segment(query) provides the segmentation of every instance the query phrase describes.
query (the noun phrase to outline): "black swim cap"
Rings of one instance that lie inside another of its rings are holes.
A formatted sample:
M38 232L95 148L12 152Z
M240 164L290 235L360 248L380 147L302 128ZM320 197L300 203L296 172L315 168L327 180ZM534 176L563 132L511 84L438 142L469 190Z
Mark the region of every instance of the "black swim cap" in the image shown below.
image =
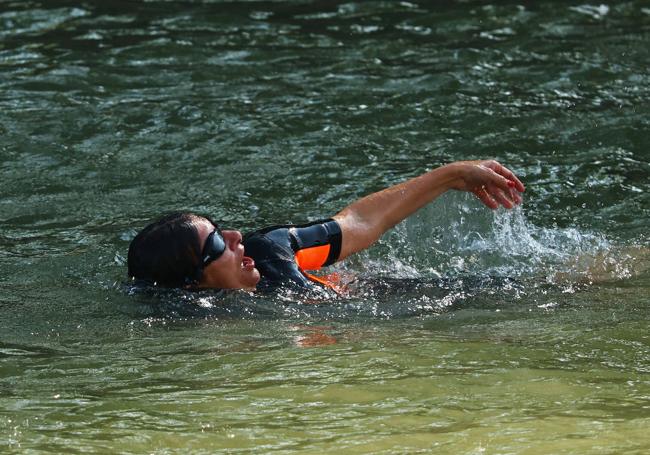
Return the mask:
M196 280L196 271L201 265L201 246L197 228L193 223L201 217L188 212L176 212L165 216L159 220L148 225L131 241L128 253L128 275L133 279L144 280L153 284L166 287L181 287Z

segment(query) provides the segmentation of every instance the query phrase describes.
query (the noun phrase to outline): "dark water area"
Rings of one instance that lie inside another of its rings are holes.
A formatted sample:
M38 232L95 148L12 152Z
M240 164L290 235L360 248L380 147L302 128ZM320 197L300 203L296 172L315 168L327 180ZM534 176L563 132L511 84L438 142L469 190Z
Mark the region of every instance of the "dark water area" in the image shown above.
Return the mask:
M3 453L117 452L122 453L502 453L647 453L650 418L650 252L650 4L642 0L605 3L444 1L436 2L245 2L152 0L139 2L0 1L0 443ZM134 289L126 279L126 250L135 233L157 215L180 208L206 214L244 232L270 224L303 222L332 215L354 199L453 160L495 158L512 168L527 185L523 206L511 212L490 212L466 194L447 194L389 233L374 248L333 268L355 278L349 295L325 300L286 291L271 295L211 292L189 293Z

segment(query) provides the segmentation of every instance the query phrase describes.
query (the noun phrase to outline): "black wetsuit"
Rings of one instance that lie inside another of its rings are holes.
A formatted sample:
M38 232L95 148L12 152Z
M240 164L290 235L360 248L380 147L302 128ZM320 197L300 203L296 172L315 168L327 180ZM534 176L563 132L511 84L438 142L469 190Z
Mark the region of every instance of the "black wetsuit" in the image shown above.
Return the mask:
M253 258L261 276L257 289L265 289L274 288L280 285L291 285L303 288L314 288L314 282L324 284L322 280L307 273L308 270L316 270L323 266L331 265L339 258L342 240L341 228L334 219L326 219L302 225L289 225L273 226L246 234L243 239L245 255Z

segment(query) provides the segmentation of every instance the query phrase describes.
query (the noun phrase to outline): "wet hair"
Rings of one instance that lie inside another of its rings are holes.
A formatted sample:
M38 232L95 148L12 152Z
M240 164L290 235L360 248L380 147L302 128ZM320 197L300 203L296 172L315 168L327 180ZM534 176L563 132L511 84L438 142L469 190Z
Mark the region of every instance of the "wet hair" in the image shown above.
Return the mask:
M196 275L200 270L201 247L198 232L194 222L202 218L197 215L187 212L176 212L167 215L157 221L150 224L137 234L130 244L128 252L128 275L133 279L142 280L158 286L171 287L180 287L190 284L195 284L201 277Z

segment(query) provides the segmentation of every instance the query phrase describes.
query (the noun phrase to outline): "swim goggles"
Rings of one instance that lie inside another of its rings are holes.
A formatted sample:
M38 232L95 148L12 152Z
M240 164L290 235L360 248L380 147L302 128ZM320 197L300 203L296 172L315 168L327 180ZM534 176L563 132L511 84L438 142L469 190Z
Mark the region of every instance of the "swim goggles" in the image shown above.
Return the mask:
M226 248L226 245L220 229L215 224L215 229L209 234L204 245L201 258L202 258L202 269L212 262L218 259L224 252Z
M215 223L212 223L215 229L207 236L201 255L201 264L197 266L193 275L189 276L184 279L185 285L192 286L198 284L203 273L204 268L212 262L220 258L226 249L226 245L220 229Z

